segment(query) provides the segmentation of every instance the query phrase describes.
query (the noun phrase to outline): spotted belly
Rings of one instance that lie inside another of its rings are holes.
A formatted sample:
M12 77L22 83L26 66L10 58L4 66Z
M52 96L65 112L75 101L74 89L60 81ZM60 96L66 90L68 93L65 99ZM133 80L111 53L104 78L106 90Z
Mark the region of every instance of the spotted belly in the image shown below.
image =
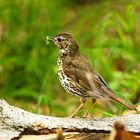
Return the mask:
M79 96L82 97L88 96L86 94L86 90L85 90L77 83L73 81L72 80L71 78L67 77L67 76L64 72L62 68L63 68L62 60L60 59L59 58L57 62L58 68L58 79L59 79L61 84L64 88L66 91L67 92L73 95Z
M67 92L73 95L80 96L81 97L85 97L86 94L85 91L80 89L79 85L75 85L77 84L75 83L70 79L72 78L67 77L63 71L64 70L59 70L58 73L58 77L60 81L62 86L63 86L66 91Z
M58 75L58 79L60 80L61 84L68 93L74 94L73 86L70 82L70 78L68 78L62 70L59 70Z

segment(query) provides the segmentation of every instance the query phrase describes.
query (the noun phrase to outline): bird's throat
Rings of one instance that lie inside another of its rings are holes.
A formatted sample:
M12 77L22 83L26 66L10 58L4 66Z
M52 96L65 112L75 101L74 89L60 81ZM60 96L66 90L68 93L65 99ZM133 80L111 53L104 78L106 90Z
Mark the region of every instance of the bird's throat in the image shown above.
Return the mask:
M60 49L59 52L60 56L66 55L67 54L66 50L62 49Z

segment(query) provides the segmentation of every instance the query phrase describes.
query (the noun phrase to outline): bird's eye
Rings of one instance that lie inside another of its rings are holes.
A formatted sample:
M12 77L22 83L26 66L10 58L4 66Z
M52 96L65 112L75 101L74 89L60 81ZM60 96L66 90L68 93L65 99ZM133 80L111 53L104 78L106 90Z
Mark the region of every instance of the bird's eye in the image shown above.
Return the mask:
M58 37L57 40L59 42L63 41L62 40L62 39Z

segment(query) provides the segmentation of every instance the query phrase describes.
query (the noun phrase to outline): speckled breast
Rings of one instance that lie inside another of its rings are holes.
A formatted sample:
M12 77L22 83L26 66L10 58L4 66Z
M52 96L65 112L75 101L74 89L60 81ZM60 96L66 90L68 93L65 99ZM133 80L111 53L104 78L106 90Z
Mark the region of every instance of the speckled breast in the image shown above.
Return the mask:
M76 90L78 90L74 84L71 80L71 78L67 77L63 70L63 65L61 60L59 58L57 62L58 68L58 77L61 83L61 84L67 92L72 94L75 95L80 96L79 93L80 92Z

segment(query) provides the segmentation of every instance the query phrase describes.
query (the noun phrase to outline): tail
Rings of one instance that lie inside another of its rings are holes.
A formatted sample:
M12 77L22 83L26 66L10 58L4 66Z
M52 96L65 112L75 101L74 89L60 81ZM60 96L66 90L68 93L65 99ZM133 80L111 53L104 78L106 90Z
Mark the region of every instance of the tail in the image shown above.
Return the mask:
M116 97L112 97L110 98L117 102L121 104L127 108L131 110L137 110L136 106L133 105L128 103L119 97L115 96Z

